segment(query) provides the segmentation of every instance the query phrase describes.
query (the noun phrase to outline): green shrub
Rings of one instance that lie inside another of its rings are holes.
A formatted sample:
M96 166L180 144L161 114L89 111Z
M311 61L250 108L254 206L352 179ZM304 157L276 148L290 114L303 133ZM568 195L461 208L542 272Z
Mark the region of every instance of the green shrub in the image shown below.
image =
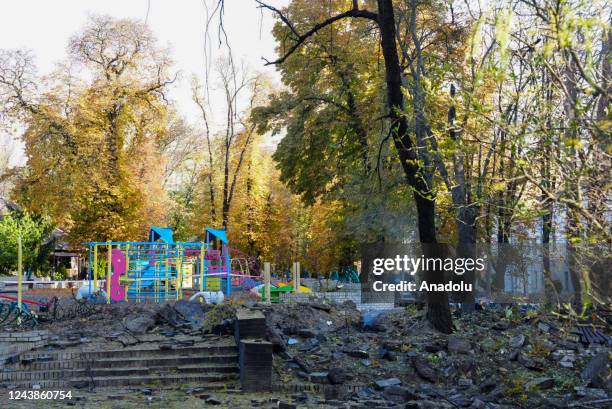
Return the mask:
M22 266L24 272L31 268L33 271L42 270L48 259L48 254L52 249L52 242L45 244L45 239L49 237L53 229L52 224L42 217L34 216L27 212L13 212L5 215L0 220L0 275L7 275L18 269L18 239L21 235L22 245Z

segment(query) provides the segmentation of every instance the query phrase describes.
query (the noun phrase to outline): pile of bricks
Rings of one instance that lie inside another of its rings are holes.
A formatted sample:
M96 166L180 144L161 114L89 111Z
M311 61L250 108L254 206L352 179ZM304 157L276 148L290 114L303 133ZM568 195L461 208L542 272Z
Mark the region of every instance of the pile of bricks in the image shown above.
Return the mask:
M241 386L243 391L270 391L272 387L272 344L264 340L266 336L266 322L264 314L260 311L254 310L239 310L237 313L237 318L235 322L235 335L236 341L239 345L239 362Z
M266 335L266 326L265 317L261 311L243 310L239 310L236 315L235 334L236 342L239 343L241 339L263 339Z
M272 344L266 341L257 339L240 340L239 356L240 376L241 385L243 391L251 392L258 391L270 391L272 387Z

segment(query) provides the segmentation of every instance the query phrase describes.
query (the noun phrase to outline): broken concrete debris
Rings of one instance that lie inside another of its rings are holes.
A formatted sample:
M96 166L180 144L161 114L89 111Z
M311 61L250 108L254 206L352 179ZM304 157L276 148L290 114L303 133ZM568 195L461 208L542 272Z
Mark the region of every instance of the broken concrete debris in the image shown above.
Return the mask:
M587 342L572 332L573 327L551 315L542 312L536 317L514 313L510 316L502 309L490 308L455 319L457 330L451 336L431 330L420 311L402 308L378 313L370 326L365 326L363 316L354 303L306 302L270 305L253 302L240 305L209 305L180 301L160 304L120 304L102 305L97 313L85 321L75 319L46 324L45 352L34 356L18 355L17 361L6 358L5 365L40 365L46 362L53 363L58 352L107 348L143 350L156 350L158 354L181 355L180 351L197 348L199 343L247 337L258 340L251 345L254 349L243 354L235 353L235 364L238 368L238 356L245 356L240 363L256 369L243 375L242 388L248 390L250 385L265 384L278 399L261 398L249 403L252 407L360 407L509 408L564 407L576 402L607 401L612 391L610 376L610 346L606 343ZM196 387L187 393L207 405L223 407L228 404L226 399ZM69 383L77 391L89 391L92 387L90 380L76 378ZM143 399L160 400L155 388L135 389ZM271 362L262 362L262 354L253 351L264 347L273 352ZM281 390L291 390L294 395L283 395ZM194 361L194 354L181 359ZM46 384L37 382L38 387L44 389ZM15 381L7 381L5 386L11 386ZM608 330L598 327L601 334ZM125 396L114 392L107 395Z

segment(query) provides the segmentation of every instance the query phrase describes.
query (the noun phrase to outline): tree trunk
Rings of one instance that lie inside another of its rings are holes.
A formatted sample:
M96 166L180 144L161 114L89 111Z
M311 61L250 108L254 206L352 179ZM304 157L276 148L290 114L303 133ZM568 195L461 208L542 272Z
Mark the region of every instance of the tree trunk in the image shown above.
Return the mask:
M565 138L569 141L568 145L570 146L567 154L568 172L566 176L566 190L567 194L571 200L577 203L581 203L580 184L578 169L578 156L573 140L579 137L577 128L576 115L577 94L576 79L573 70L573 66L571 58L568 55L565 72L565 84L568 94L566 99L564 108L567 119ZM579 314L582 309L582 292L578 261L578 253L579 249L574 242L579 242L582 236L581 232L579 215L576 209L571 206L567 206L566 213L567 217L566 226L566 248L569 274L571 279L574 293L573 307Z
M501 192L500 204L498 215L497 238L497 258L496 269L493 284L493 290L499 294L505 292L505 282L506 270L508 262L508 257L510 256L509 241L509 236L510 224L507 220L507 216L506 211L503 207L505 202L505 193Z
M476 260L476 214L477 216L476 208L471 206L469 207L465 206L459 210L458 221L458 235L457 258ZM475 309L475 296L473 288L472 291L460 292L461 309L463 313L472 313ZM474 285L475 281L475 274L473 270L465 272L461 278L464 283Z
M223 191L222 212L222 220L223 228L227 229L228 224L229 212L230 209L229 194L230 164L230 145L226 135L226 140L227 140L225 148L224 167Z
M209 183L209 195L211 207L210 213L211 217L211 222L214 226L216 223L216 215L215 198L215 194L213 182L212 177L212 168L211 170L208 177Z
M431 189L427 184L425 174L422 167L418 164L417 157L409 132L409 126L403 113L404 103L401 80L401 69L397 52L395 22L392 0L378 0L378 12L381 47L385 63L385 77L387 89L387 102L390 108L391 134L407 181L414 190L413 194L417 210L419 236L425 257L434 256L437 241L435 223L435 203ZM447 333L452 332L452 322L448 300L448 295L444 292L429 292L427 296L428 309L427 317L433 327L442 332ZM434 271L425 271L425 277L428 283L444 283L444 272Z
M246 218L247 216L246 230L246 234L249 254L254 254L255 250L254 227L255 224L254 217L255 212L253 194L252 190L253 180L251 176L251 171L252 163L250 160L247 169L247 174L248 174L246 182L247 211Z
M456 226L458 235L457 254L457 258L468 259L476 259L476 218L479 210L476 204L470 203L470 188L465 172L465 155L462 147L458 147L453 157L453 163L455 182L451 192L456 214ZM475 298L473 290L471 291L461 292L458 294L460 299L462 312L467 313L472 313L475 309ZM449 109L448 115L449 135L452 140L459 142L462 134L455 129L456 109L453 104ZM464 283L473 285L475 276L474 271L466 271L461 278ZM455 88L451 85L450 93L451 97L455 97Z
M222 208L222 225L224 229L227 229L228 225L229 217L230 205L228 202L224 202Z
M499 197L497 203L498 208L497 227L497 258L496 269L493 281L493 291L499 294L505 292L505 282L506 270L510 253L509 245L510 226L511 228L510 218L509 203L511 199L511 189L508 187L499 192ZM500 156L499 176L500 180L507 180L506 169L506 135L505 131L501 131L500 140Z
M351 127L356 134L361 148L361 153L364 169L365 176L369 175L371 171L371 166L368 151L368 147L367 132L358 111L354 94L351 88L350 80L345 73L340 73L340 77L347 95L347 108L349 116L349 122Z
M553 203L546 195L542 194L542 200L544 209L541 220L542 226L542 257L544 281L544 287L546 299L546 302L550 305L555 292L551 269L550 256L550 241L552 229L553 209ZM547 189L549 189L551 184L550 179L550 154L549 147L544 147L543 153L545 157L543 162L542 177L542 185Z
M107 143L109 158L108 164L113 184L118 182L120 172L119 167L120 147L123 143L120 133L118 121L122 108L122 104L114 104L108 113L108 117L110 128L107 137Z
M550 250L550 242L553 229L553 219L554 203L546 194L542 193L541 198L543 205L543 209L541 221L542 247L542 260L544 284L544 292L547 305L552 306L554 300L557 307L561 306L560 305L557 289L554 282L551 269ZM545 135L541 146L543 159L542 163L541 178L542 185L546 190L550 190L552 186L551 173L551 157L554 153L552 147L552 141ZM552 103L552 91L549 86L551 81L546 75L544 70L542 78L547 106ZM550 119L547 122L547 129L553 129Z

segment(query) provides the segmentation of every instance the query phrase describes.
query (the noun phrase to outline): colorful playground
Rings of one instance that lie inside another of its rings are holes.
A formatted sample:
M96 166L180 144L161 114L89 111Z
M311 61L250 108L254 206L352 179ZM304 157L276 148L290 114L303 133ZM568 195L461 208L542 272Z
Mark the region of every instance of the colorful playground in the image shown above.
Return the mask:
M301 292L310 292L309 288L301 285L297 286L299 279L299 263L294 263L291 273L294 277L291 283L270 279L266 282L266 270L270 274L270 265L266 263L260 268L252 257L230 247L225 230L205 228L204 240L200 242L174 242L171 228L151 227L148 242L88 242L90 267L89 283L79 291L79 298L84 296L92 300L111 302L116 301L156 302L202 297L221 301L226 297L231 297L233 293L250 292L272 302L278 302L280 293L294 293L294 285ZM269 288L269 295L266 291L266 284Z
M258 278L240 270L233 269L227 237L224 230L206 229L204 242L174 242L172 228L151 227L149 242L88 242L90 265L89 289L82 291L91 299L105 299L107 303L114 301L155 302L184 299L186 292L221 292L228 297L232 291L232 285L236 288L242 285L245 279Z
M311 289L300 282L300 262L294 262L290 272L277 275L271 271L272 265L265 262L260 266L252 256L230 247L225 229L205 228L203 241L180 242L174 240L172 228L154 226L150 228L148 241L110 241L85 243L89 264L87 280L70 282L71 287L76 299L83 302L108 304L117 302L156 303L187 299L216 304L233 297L258 299L274 303L281 302L281 294L310 293ZM16 292L15 296L0 293L0 326L14 324L18 322L36 322L35 311L52 314L54 298L31 300L23 297L24 287L51 286L53 282L24 281L20 273L18 281L14 283L16 287L3 293ZM353 272L346 279L358 282L357 274ZM46 291L33 291L34 294L44 294Z
M293 262L290 269L275 271L274 264L267 262L261 263L252 256L230 246L226 230L205 228L202 241L175 241L172 228L152 226L148 234L148 241L105 241L84 243L88 265L86 280L43 281L26 278L23 272L21 243L18 243L19 262L17 280L0 281L0 328L35 329L41 324L72 317L86 316L94 310L96 305L124 303L133 304L157 304L185 300L206 305L227 303L262 302L269 304L308 299L317 296L341 301L348 299L358 302L359 293L353 291L350 297L346 297L347 292L335 293L346 285L359 286L359 276L356 270L350 268L330 273L325 284L312 278L302 277L300 262Z

